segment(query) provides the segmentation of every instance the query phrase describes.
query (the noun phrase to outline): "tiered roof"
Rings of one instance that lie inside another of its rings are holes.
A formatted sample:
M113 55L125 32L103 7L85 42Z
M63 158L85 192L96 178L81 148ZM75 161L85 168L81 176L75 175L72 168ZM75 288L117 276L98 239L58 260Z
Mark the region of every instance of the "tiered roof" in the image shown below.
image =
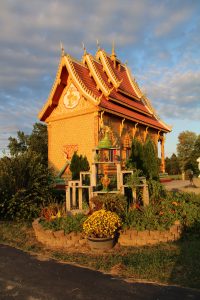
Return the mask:
M71 78L74 84L83 96L90 101L101 110L107 111L112 114L117 115L132 121L167 132L171 131L171 128L165 124L156 114L149 101L143 94L135 80L132 76L127 66L120 61L113 51L110 56L103 49L98 49L95 57L85 51L82 61L78 61L70 56L69 54L63 54L59 65L55 81L51 91L47 102L40 113L38 118L42 121L45 121L46 119L57 105L64 88L67 84L68 75Z

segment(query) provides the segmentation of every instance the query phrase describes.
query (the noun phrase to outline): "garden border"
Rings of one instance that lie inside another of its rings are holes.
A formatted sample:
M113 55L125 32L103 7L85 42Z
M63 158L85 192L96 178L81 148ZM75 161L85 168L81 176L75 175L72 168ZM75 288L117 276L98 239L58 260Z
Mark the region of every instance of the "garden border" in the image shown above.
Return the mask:
M132 229L128 229L121 231L119 236L118 243L122 246L136 246L153 245L158 244L162 242L175 241L180 238L182 233L180 224L176 223L171 226L169 230L161 231L153 230L149 230L139 231ZM45 230L39 222L40 219L36 219L32 224L37 240L42 243L48 247L57 249L62 248L80 248L84 246L88 246L88 242L83 233L79 233L73 232L65 235L63 230L56 231L50 230Z

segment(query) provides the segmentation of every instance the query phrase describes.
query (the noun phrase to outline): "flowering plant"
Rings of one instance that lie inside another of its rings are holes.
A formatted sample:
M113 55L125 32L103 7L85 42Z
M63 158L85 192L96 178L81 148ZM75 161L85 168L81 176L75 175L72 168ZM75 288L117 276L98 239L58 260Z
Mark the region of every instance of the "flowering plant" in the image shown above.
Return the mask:
M118 215L115 213L103 209L96 211L91 215L87 218L83 224L83 230L88 237L103 238L110 237L114 237L114 235L117 230L121 225L121 221Z

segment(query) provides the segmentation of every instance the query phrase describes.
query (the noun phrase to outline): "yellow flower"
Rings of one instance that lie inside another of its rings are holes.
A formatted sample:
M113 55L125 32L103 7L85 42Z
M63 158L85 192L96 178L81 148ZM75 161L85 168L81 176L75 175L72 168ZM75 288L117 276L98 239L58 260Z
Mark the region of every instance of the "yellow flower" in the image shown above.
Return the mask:
M100 210L95 212L90 216L87 218L83 225L83 229L86 235L87 235L91 237L107 237L114 236L114 235L116 231L121 225L121 221L118 215L112 212L102 209Z

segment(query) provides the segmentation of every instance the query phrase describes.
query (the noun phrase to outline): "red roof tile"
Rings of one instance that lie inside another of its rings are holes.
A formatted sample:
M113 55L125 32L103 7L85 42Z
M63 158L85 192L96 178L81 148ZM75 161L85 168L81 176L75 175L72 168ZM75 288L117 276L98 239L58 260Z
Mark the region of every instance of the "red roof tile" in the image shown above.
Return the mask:
M148 116L140 114L139 113L129 109L115 104L110 101L108 101L104 99L102 99L100 105L101 108L107 109L112 112L114 113L118 113L122 115L139 123L141 122L147 125L152 126L166 131L170 131L165 127L153 116Z
M119 81L123 80L122 81L119 88L123 91L130 94L131 95L138 98L134 90L131 85L131 84L127 75L127 73L123 65L120 64L120 68L117 67L117 65L115 69L113 61L111 60L109 56L107 56L108 62L112 69L114 73L119 80Z

